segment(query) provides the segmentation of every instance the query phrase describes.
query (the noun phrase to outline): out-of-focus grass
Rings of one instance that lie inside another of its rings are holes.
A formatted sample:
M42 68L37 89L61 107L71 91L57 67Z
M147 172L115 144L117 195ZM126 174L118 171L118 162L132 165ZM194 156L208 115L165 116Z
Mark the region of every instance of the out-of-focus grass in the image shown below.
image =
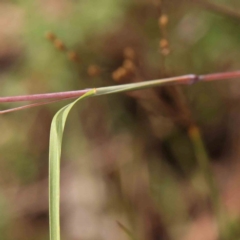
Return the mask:
M112 81L111 73L123 60L122 53L124 46L136 47L138 64L142 79L161 77L161 57L158 50L160 35L158 27L158 13L150 1L107 0L81 1L12 1L13 6L24 14L20 31L14 40L19 46L11 68L0 71L1 95L8 95L77 89L93 86L109 85ZM82 156L94 155L89 157L92 161L87 168L92 168L106 180L106 185L110 185L108 194L109 204L113 212L121 212L118 204L114 205L111 201L116 196L130 207L132 216L131 229L138 231L141 220L145 215L140 212L142 206L133 197L143 186L136 183L143 181L153 192L148 195L155 200L156 208L174 239L178 239L179 235L194 219L188 212L189 202L186 201L182 185L190 179L197 182L195 190L202 198L200 202L207 208L205 186L194 173L195 163L190 145L185 133L176 128L172 128L172 119L156 117L158 123L154 128L149 122L150 112L144 111L139 101L128 96L119 95L90 101L82 114L74 113L70 120L64 152L63 163L72 162L83 168L88 161ZM164 11L169 17L168 35L171 48L171 53L166 62L169 75L179 75L185 73L204 73L229 70L239 68L239 24L225 16L221 16L184 1L166 1ZM38 108L10 114L0 118L1 146L0 167L0 177L3 199L13 199L4 192L15 187L21 192L29 185L46 178L47 172L48 138L50 123L53 114L63 103L59 103L46 107ZM225 148L216 147L219 142L224 142L221 137L227 135L226 142L231 145L230 137L232 133L228 124L233 103L231 85L234 81L224 82L205 83L190 87L184 87L194 117L202 128L208 149L220 152ZM65 53L59 52L45 37L46 31L53 31L69 48L78 52L81 60L80 65L70 62ZM29 236L18 234L18 227L15 234L21 239L37 239L38 235L45 234L43 229L25 224L23 228L30 226ZM102 76L92 79L87 74L87 66L95 62L102 64L103 72ZM4 232L14 231L12 221L3 216L2 238L9 240L17 238ZM150 178L150 185L146 184L147 180L135 170L142 161L148 168L142 174ZM178 175L179 168L170 164L173 157L187 176ZM163 154L162 143L165 143L172 154L172 158ZM219 1L230 6L240 7L238 1L226 1ZM169 129L159 129L165 121L171 122ZM36 215L28 212L24 219L32 219ZM11 209L2 204L7 216ZM135 185L132 181L131 174L135 174ZM235 94L234 101L238 101L239 95ZM234 87L236 91L239 87L236 81ZM220 158L225 155L212 154ZM154 134L165 130L164 134ZM125 168L121 171L122 161ZM88 112L91 107L94 112ZM162 112L161 108L156 113ZM36 226L40 224L35 221Z

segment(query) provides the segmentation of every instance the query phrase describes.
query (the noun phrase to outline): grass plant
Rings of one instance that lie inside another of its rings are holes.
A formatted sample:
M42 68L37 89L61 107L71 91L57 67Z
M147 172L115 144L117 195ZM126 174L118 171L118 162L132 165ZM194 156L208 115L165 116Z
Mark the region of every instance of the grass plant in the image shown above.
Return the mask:
M188 75L180 77L159 80L147 81L146 82L127 84L118 86L106 87L88 90L82 95L76 100L59 110L54 117L52 121L50 136L49 173L49 201L50 223L50 240L60 240L60 163L63 133L67 117L70 111L75 104L81 100L90 97L121 92L122 92L157 86L177 82L186 84L187 83L192 83L199 79L196 75ZM216 215L218 219L220 232L222 232L221 225L222 222L220 214L220 203L217 189L213 179L210 167L210 162L208 157L198 128L196 126L190 129L189 136L192 141L198 164L202 173L205 178L210 190L210 195L213 207L214 207ZM213 80L217 76L221 79L221 75L214 75L201 76L200 79L209 80ZM226 72L223 76L230 76ZM238 75L239 71L234 73Z

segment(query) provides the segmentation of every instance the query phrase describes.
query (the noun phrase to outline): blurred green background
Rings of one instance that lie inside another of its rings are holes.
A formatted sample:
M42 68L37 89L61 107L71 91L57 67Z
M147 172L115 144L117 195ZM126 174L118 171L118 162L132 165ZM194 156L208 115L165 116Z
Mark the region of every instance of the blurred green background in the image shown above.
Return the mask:
M238 229L240 210L239 178L240 136L240 82L236 79L197 84L189 86L157 88L88 99L77 105L71 113L64 135L61 180L61 209L62 239L75 240L145 239L152 240L219 240L216 216L211 200L211 193L197 162L197 157L189 132L192 126L199 126L211 163L211 168L225 213L225 229L228 239L239 239ZM64 91L134 82L193 73L200 74L229 71L240 69L240 28L240 3L236 0L212 0L208 2L201 0L84 0L57 0L41 1L17 0L13 1L1 0L0 5L0 91L2 96ZM0 240L39 240L48 239L48 155L49 133L51 121L58 109L68 102L67 101L2 115L0 121ZM21 104L1 104L1 111Z

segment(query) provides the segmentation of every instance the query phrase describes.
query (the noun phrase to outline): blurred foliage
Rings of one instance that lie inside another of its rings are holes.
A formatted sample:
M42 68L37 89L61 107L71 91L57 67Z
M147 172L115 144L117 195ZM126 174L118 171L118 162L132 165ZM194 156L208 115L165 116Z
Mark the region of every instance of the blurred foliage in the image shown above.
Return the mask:
M212 160L214 173L219 187L223 203L226 207L230 219L238 219L240 212L237 181L240 133L238 129L239 121L240 85L237 79L181 87L181 89L154 89L87 100L78 106L71 114L64 138L62 164L63 173L62 204L63 239L129 239L117 224L118 221L140 239L198 239L197 236L210 233L210 239L217 239L212 207L210 203L208 189L198 169L191 141L188 136L188 124L197 122L202 132L206 147ZM63 0L37 1L21 0L9 1L5 0L0 2L0 68L1 96L63 91L93 87L97 87L192 73L200 74L235 70L240 68L239 31L239 20L230 15L207 9L202 0L163 1L153 0L75 0L69 1ZM0 238L8 240L17 239L46 239L48 235L48 215L47 188L49 132L51 120L54 114L64 103L57 103L50 105L4 115L0 119L1 144L0 167L0 209L1 213L0 230ZM112 73L121 66L125 59L123 51L127 48L133 49L135 54L134 63L138 73L115 82L112 78ZM240 4L238 0L209 0L209 2L238 11ZM60 51L46 36L51 31L66 47L67 51ZM161 38L167 38L171 52L166 56L162 55L158 44ZM165 29L159 29L158 19L163 13L170 19ZM229 235L237 231L237 220L233 220L228 227ZM100 74L89 74L89 67L94 65L100 69ZM79 55L79 61L71 61L70 51ZM20 104L2 104L1 110ZM183 100L177 98L178 91L183 92ZM66 192L70 192L70 198L64 197Z

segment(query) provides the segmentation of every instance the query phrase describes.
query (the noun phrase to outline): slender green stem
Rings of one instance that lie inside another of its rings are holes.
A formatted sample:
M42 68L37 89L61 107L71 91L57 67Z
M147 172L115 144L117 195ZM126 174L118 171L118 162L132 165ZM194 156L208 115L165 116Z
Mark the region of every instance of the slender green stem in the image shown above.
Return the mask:
M191 74L180 76L160 79L154 80L135 83L124 84L115 86L96 88L95 96L106 94L135 90L163 85L182 84L190 84L195 83L199 81L211 81L229 79L240 78L240 70L236 71L220 73L216 73L203 75L199 75ZM48 93L24 95L16 96L0 97L0 103L13 102L28 101L49 100L51 99L60 100L68 98L76 98L81 96L86 93L93 89L82 89L84 90L79 90L62 92Z
M128 228L118 221L117 222L118 226L128 235L130 239L134 240L138 240L137 239L133 234Z
M225 225L226 221L224 212L223 211L223 206L222 206L220 197L216 182L215 182L212 170L211 171L210 160L206 149L200 132L197 126L191 126L189 130L189 136L192 142L197 161L201 172L204 177L208 187L209 187L209 193L214 212L217 219L219 231L219 236L222 238L225 232Z
M177 77L173 77L164 79L154 80L141 82L126 84L115 86L106 87L96 88L96 91L94 95L95 96L123 92L148 88L164 85L168 84L172 84L176 83L180 84L182 83L184 84L193 82L197 80L198 80L198 76L191 74L189 75L185 75Z

